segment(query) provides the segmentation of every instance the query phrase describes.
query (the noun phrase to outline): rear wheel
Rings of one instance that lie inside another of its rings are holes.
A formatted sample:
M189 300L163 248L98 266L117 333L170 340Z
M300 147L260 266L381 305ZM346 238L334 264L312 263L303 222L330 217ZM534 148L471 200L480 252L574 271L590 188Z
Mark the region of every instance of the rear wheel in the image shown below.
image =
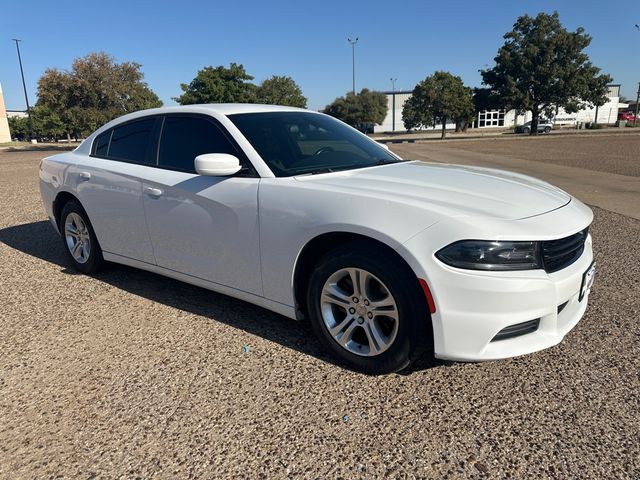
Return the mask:
M544 128L544 133L548 134L549 132L550 134L551 128L548 126Z
M101 249L87 215L83 208L78 202L71 200L64 205L60 218L60 230L66 253L74 268L83 273L95 273L101 270L104 265L104 261Z
M350 245L332 250L322 258L312 275L307 297L307 303L312 326L321 343L337 357L352 368L365 373L374 374L390 373L404 368L430 346L429 328L430 324L425 301L416 278L409 268L391 260L383 249L359 245Z

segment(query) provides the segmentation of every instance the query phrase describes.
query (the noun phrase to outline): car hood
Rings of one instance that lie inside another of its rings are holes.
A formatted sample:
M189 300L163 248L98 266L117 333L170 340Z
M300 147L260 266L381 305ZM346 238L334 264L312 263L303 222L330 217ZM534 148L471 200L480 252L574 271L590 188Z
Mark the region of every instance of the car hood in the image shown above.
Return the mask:
M296 178L302 182L308 182L328 190L348 191L353 195L383 199L393 202L404 202L414 205L418 204L445 215L484 216L503 219L520 219L539 215L566 205L572 199L567 193L545 182L527 176L500 170L458 165L429 163L420 161L408 161L389 165L301 177Z

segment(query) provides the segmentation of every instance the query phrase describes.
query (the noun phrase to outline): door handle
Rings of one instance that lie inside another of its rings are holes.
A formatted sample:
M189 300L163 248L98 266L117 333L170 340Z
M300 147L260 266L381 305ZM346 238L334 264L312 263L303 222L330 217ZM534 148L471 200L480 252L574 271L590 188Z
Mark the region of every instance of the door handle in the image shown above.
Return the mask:
M91 176L91 175L89 172L83 171L79 173L79 176L82 181L86 181L90 180Z
M161 189L150 187L146 187L144 190L145 194L153 198L159 198L163 193Z

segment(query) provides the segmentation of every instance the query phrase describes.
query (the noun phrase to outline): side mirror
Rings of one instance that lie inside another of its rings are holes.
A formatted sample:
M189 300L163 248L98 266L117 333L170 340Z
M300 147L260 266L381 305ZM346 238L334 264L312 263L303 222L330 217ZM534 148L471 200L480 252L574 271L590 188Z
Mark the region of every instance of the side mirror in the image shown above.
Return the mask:
M241 170L239 159L233 155L218 153L201 154L195 158L195 170L199 175L212 176L229 176L234 174Z

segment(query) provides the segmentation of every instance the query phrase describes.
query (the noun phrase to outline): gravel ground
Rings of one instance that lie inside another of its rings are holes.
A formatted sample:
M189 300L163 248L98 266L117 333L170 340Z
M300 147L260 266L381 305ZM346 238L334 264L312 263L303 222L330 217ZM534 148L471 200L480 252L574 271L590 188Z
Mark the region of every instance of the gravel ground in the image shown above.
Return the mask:
M637 323L640 312L640 221L598 209L592 229L599 271L586 316L561 345L527 357L479 364L421 362L412 372L373 378L348 371L330 362L305 326L246 303L148 273L115 265L95 278L74 274L64 260L61 243L44 217L37 189L37 161L43 153L0 153L0 416L0 478L290 478L640 478L640 349Z
M536 137L527 137L519 136L472 140L447 140L439 142L439 146L446 146L457 149L483 153L511 156L523 159L556 164L636 177L640 176L640 134L634 133L612 133L604 132L595 134L555 135L540 135Z

